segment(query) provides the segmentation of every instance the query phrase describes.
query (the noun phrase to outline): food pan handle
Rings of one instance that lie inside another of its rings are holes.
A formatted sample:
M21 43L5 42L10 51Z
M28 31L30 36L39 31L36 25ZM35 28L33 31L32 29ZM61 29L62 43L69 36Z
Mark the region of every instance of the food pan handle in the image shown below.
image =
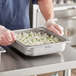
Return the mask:
M68 39L67 38L65 42L67 43L69 43L72 42Z
M63 36L64 40L65 38L64 42L66 43L70 43L71 41L67 38L69 37Z

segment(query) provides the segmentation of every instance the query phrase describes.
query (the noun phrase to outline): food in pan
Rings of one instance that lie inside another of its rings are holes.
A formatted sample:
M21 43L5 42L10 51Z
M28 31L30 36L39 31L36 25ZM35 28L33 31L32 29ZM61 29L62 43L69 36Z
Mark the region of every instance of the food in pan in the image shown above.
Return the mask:
M58 38L53 36L54 35L49 36L47 33L43 33L37 32L39 33L33 32L28 33L22 32L24 33L17 33L16 35L16 39L22 43L28 46L39 45L43 44L47 44L52 43L50 44L55 43L56 43L60 42L60 38L59 40Z

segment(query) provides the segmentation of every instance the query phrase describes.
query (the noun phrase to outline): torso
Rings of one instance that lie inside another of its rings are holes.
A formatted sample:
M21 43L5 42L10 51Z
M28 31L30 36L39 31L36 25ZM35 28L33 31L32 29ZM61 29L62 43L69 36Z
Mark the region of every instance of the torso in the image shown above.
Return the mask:
M18 29L29 28L30 27L29 18L29 6L30 0L0 0L0 11L1 9L0 14L0 24L1 24L7 28L13 30Z

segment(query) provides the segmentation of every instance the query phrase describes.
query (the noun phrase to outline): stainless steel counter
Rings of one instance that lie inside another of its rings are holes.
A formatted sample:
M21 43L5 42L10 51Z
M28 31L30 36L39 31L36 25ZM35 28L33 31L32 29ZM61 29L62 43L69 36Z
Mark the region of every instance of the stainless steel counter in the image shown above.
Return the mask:
M31 57L25 56L16 50L17 49L11 48L12 49L8 48L7 47L7 52L1 55L0 70L0 76L17 76L15 75L20 76L31 75L35 75L39 74L52 72L57 71L69 69L73 69L76 68L76 49L73 48L67 45L65 51L62 53L49 55L37 57Z

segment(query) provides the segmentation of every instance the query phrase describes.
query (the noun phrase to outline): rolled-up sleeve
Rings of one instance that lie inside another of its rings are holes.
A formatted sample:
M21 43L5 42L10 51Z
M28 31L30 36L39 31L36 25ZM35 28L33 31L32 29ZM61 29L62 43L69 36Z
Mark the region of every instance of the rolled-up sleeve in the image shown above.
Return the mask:
M38 0L32 0L33 5L34 4L38 4Z

